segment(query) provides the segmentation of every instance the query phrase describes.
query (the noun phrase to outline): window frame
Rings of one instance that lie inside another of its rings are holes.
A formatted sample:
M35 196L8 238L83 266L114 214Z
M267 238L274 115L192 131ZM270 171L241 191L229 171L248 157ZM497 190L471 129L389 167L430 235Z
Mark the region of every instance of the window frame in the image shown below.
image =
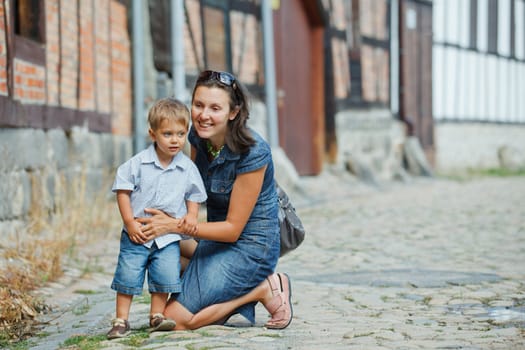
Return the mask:
M215 0L203 0L200 10L201 12L201 28L203 48L203 58L205 67L209 67L210 63L210 56L207 35L207 21L211 12L207 12L206 9L215 10L222 12L224 27L224 65L226 66L220 69L227 71L232 71L231 42L231 25L230 18L231 4Z
M38 25L37 23L40 41L37 41L16 33L15 31L16 25L15 21L16 21L16 0L10 0L10 6L9 17L11 27L10 31L12 34L12 48L13 52L12 59L16 58L35 64L44 66L46 61L45 52L45 41L46 37L45 24L45 4L44 0L37 0L39 4Z

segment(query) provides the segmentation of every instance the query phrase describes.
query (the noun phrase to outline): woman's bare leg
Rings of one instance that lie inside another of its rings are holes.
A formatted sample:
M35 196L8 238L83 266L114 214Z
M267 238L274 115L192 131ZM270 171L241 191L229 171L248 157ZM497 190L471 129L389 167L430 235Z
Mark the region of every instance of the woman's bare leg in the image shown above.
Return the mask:
M180 247L181 257L183 257L189 260L193 255L198 244L194 239L189 239L185 240L181 240L180 243Z
M227 318L239 307L248 303L257 301L262 303L266 308L266 306L275 304L275 296L270 285L268 280L263 280L257 287L247 294L236 299L226 302L209 306L203 309L196 314L193 314L176 301L169 301L164 312L165 316L176 321L176 330L195 329L208 325L211 325ZM193 255L198 244L194 239L186 240L180 242L182 271L184 271L189 261ZM271 309L276 306L270 306Z
M192 256L193 256L195 250L197 246L197 242L193 239L188 239L190 240L184 240L180 241L180 249L181 255L180 259L181 267L181 276L186 269Z
M209 306L194 314L190 312L183 306L179 303L175 301L168 303L164 313L166 317L174 319L177 323L176 330L195 329L212 324L228 316L241 306L251 302L257 301L266 304L272 299L272 292L268 283L265 279L257 287L247 294L236 299L226 302Z

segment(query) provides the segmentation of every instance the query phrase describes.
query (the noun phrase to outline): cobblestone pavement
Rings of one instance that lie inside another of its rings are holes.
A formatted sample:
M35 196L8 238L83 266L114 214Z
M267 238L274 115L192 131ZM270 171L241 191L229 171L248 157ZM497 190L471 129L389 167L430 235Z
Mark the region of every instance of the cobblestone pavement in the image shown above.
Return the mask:
M262 327L268 315L260 305L257 309L257 324L251 328L240 319L234 318L228 327L212 326L195 331L146 334L148 304L139 300L133 303L131 322L135 335L127 340L101 341L96 347L111 349L336 349L525 349L525 178L487 178L464 182L435 179L415 179L408 183L391 183L378 187L370 187L349 178L326 174L319 177L302 179L305 191L291 195L307 228L307 238L300 248L281 259L277 270L290 274L293 291L294 320L286 330L268 330ZM114 311L114 294L108 289L118 248L115 239L96 246L90 265L102 267L87 278L77 280L80 270L70 269L65 279L43 291L50 302L62 304L44 332L48 335L34 340L39 343L31 349L54 349L65 346L64 341L74 335L104 336Z

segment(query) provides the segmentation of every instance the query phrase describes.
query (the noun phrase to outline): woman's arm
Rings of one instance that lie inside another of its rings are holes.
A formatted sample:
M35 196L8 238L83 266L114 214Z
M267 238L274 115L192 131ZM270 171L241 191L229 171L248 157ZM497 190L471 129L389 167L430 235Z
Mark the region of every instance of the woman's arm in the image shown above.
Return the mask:
M161 211L153 209L145 209L146 212L153 215L150 217L136 219L143 224L142 231L149 239L154 238L169 232L179 232L194 236L195 238L211 240L222 242L234 242L238 239L244 228L255 206L258 197L262 188L266 166L254 171L241 174L237 176L232 189L227 217L225 221L217 222L207 222L197 224L197 233L185 232L178 226L179 220L169 216ZM193 146L191 149L191 159L194 160L196 155L196 150Z
M211 240L222 242L234 242L238 239L244 228L252 212L262 187L266 166L257 170L238 175L234 183L231 195L227 216L225 221L200 223L197 226L197 232L185 232L184 227L178 227L179 220L169 216L160 210L152 209L145 209L146 212L153 215L150 217L136 219L143 224L142 232L149 240L170 232L179 232L194 236L195 238Z
M172 217L160 210L151 208L147 208L143 210L152 216L148 217L144 217L136 218L136 221L143 225L141 231L149 241L150 240L168 233L173 232L182 232L179 226L180 219L177 219Z
M262 188L266 166L254 171L238 175L234 183L231 195L227 216L225 221L200 223L197 225L198 229L194 237L222 242L234 242L238 239L244 228L255 206L258 197Z

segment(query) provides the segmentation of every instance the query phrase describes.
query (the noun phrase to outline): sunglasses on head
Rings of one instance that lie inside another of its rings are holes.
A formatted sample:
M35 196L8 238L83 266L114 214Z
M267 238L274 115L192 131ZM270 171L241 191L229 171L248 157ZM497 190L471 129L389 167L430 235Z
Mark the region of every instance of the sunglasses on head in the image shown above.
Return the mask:
M202 82L206 81L215 80L225 85L234 88L236 87L234 85L236 80L234 76L231 74L227 72L219 71L208 70L201 72L197 80L197 82Z

